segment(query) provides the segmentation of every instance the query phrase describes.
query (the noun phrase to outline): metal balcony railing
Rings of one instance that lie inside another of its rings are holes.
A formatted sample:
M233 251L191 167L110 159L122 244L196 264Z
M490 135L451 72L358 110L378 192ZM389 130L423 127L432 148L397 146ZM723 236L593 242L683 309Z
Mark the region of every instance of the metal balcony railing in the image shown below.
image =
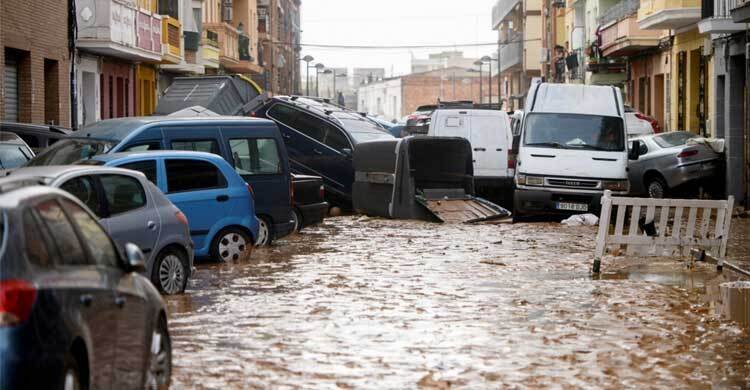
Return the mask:
M621 20L630 16L638 11L640 4L640 0L624 0L602 12L597 20L600 25L605 25L612 22Z
M738 0L701 0L701 15L702 19L715 18L731 18L730 11L742 3Z
M523 49L522 42L511 42L501 46L499 54L499 64L500 72L503 72L512 67L516 65L521 64L522 60Z

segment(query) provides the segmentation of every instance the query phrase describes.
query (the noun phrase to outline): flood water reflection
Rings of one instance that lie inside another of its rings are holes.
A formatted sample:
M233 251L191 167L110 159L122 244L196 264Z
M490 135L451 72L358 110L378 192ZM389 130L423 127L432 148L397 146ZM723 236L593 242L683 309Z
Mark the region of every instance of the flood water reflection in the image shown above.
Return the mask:
M590 227L564 227L555 223L476 225L447 225L349 216L329 219L322 225L283 240L279 245L253 253L252 260L239 264L201 264L185 295L168 298L174 362L173 388L275 387L412 388L420 386L497 387L501 385L519 386L743 387L750 386L750 332L717 316L718 284L729 279L705 264L689 271L673 259L604 261L602 277L594 278L589 274L596 230ZM750 251L746 242L750 229L747 219L736 222L730 252L750 264Z

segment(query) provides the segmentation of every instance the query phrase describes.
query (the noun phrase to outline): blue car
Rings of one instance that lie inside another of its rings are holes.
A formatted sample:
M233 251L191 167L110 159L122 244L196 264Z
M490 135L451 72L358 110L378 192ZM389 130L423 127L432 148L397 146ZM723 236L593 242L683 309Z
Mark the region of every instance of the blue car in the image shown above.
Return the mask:
M94 165L102 165L134 170L142 173L161 190L173 204L179 208L187 217L191 236L195 246L195 256L225 261L237 260L249 257L259 232L259 222L255 215L253 188L243 180L235 170L220 156L208 153L175 151L155 151L106 154L95 156L84 163Z
M273 121L252 118L232 117L144 117L140 118L121 118L97 122L61 139L29 161L28 166L69 165L98 155L122 152L138 152L158 150L173 150L206 152L222 156L255 190L255 206L260 225L259 233L256 237L256 246L267 246L275 239L283 237L293 232L294 226L292 215L293 197L289 159L282 135Z

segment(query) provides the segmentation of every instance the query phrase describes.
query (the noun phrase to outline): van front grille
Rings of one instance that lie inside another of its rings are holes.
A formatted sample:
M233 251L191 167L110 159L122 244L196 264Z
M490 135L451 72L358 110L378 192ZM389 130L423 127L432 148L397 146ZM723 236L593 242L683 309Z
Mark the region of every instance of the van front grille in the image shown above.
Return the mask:
M599 186L599 182L597 181L574 179L559 179L547 178L547 186L560 187L574 188L597 189Z

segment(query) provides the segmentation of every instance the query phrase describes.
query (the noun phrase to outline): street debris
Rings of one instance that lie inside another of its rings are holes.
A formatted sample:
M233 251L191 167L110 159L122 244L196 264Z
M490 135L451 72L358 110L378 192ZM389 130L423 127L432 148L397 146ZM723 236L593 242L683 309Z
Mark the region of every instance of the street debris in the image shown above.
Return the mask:
M568 226L595 226L599 223L599 218L592 214L577 214L579 215L574 215L562 221L561 224Z
M465 138L415 136L399 139L377 141L360 144L354 153L355 182L353 188L353 202L355 211L368 215L399 219L417 219L450 223L468 223L506 218L512 216L509 211L491 202L474 196L474 183L471 145Z

